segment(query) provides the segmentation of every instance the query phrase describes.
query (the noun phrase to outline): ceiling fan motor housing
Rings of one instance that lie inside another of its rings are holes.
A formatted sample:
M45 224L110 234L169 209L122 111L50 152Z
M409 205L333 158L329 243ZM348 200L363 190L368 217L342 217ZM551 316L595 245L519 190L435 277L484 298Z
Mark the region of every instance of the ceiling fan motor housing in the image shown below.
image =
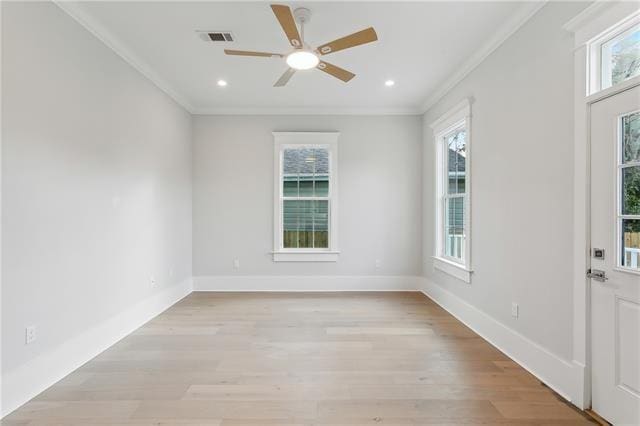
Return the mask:
M310 22L311 16L311 10L307 8L303 7L298 7L300 8L296 8L293 12L294 17L297 23L301 24L306 24Z

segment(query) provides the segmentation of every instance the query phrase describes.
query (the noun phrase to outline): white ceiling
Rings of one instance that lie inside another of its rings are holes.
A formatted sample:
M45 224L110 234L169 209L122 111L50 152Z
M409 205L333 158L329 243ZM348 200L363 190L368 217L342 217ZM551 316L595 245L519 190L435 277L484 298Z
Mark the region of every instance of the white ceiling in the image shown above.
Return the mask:
M322 58L357 74L351 82L344 83L317 70L298 72L285 88L274 88L273 84L287 67L283 59L234 57L224 55L223 48L280 52L287 52L290 47L267 2L247 2L86 1L57 3L193 113L329 112L416 113L478 63L532 14L542 3L500 2L303 2L287 3L294 8L301 5L312 9L312 20L306 27L306 40L313 46L335 39L370 26L376 29L380 41L328 55ZM195 30L230 30L237 37L234 43L206 43L197 37ZM226 79L229 84L223 89L216 85L217 79ZM383 84L388 79L395 79L396 85L390 89Z

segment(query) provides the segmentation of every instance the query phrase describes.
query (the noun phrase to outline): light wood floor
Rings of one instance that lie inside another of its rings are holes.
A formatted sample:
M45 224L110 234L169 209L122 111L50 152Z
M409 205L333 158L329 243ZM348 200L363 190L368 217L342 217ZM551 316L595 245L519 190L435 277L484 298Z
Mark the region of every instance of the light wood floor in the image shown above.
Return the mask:
M586 424L592 421L558 398L540 382L420 293L194 293L186 298L8 416L1 424L12 425L309 425L544 424Z

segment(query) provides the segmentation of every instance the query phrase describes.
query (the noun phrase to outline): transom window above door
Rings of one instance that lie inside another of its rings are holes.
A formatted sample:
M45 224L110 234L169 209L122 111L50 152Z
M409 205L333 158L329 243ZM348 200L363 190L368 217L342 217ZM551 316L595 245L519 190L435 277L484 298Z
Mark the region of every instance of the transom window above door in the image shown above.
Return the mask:
M637 24L601 44L601 80L602 90L610 87L640 74L640 24Z
M337 246L337 143L338 133L330 132L274 132L275 151L274 172L274 261L337 261Z
M600 35L589 43L589 80L588 95L615 86L640 75L640 14L639 14L624 21Z

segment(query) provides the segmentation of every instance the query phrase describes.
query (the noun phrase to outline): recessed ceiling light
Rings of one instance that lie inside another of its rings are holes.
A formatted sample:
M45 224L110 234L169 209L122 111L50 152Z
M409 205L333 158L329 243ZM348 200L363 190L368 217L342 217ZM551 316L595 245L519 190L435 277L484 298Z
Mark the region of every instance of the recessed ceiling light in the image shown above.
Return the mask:
M395 85L395 81L393 80L386 80L385 82L385 86L390 87Z
M221 79L217 81L217 85L221 87L224 87L228 85L227 81Z

